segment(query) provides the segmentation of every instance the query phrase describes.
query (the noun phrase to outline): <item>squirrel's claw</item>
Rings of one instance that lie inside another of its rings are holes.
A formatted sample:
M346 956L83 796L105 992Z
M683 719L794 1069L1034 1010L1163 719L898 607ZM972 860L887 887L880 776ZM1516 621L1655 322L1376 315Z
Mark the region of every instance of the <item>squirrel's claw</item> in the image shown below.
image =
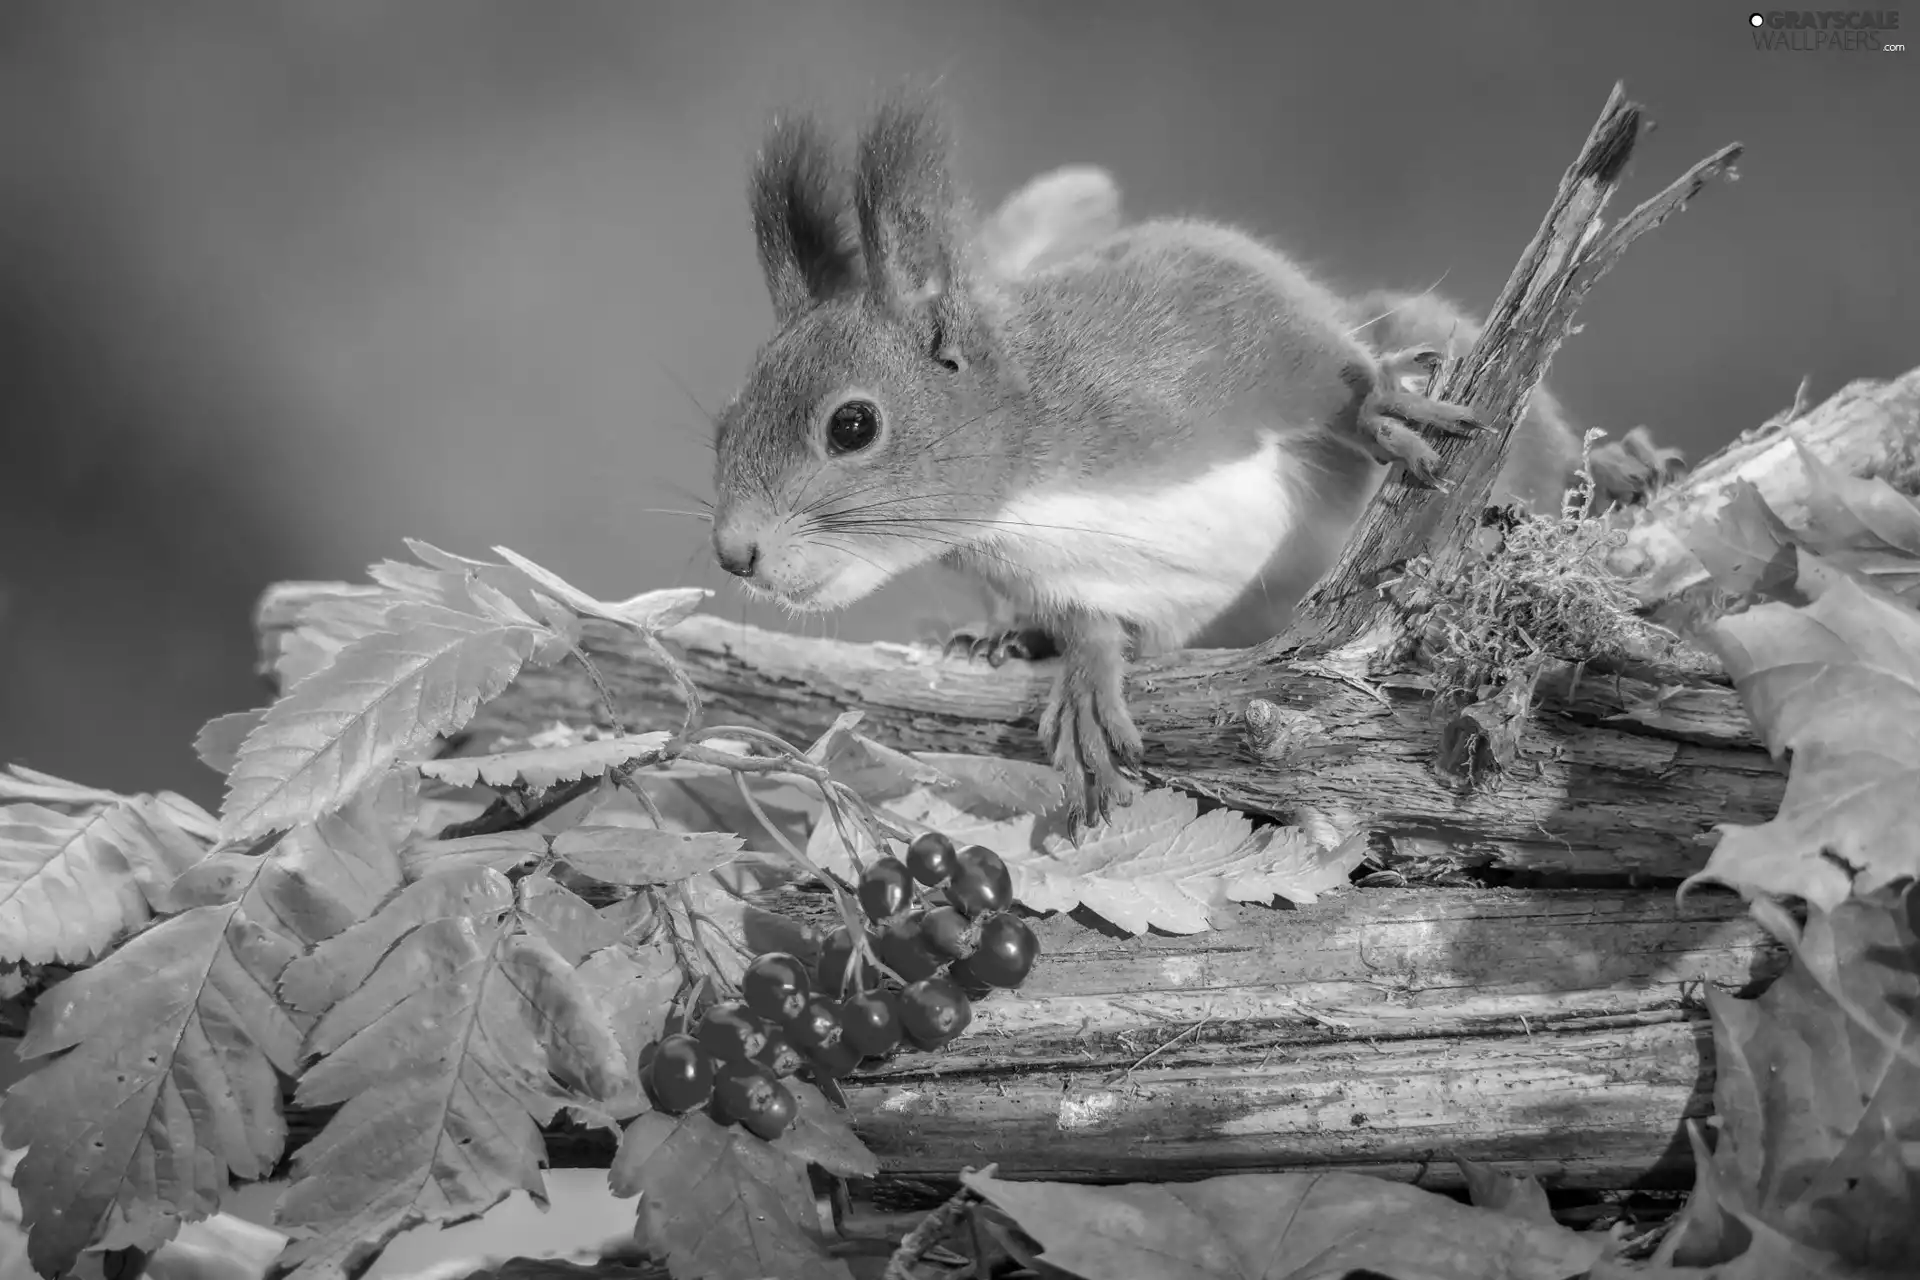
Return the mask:
M1137 767L1143 756L1143 743L1126 707L1120 661L1072 661L1060 671L1040 723L1041 740L1050 747L1054 768L1064 778L1071 830L1077 837L1082 828L1103 824L1117 808L1130 804L1139 790L1122 770Z
M943 658L962 654L970 660L985 660L996 669L1009 659L1037 661L1056 655L1058 650L1051 637L1040 629L1029 627L1014 627L995 633L981 633L964 630L955 631L948 639L943 649Z

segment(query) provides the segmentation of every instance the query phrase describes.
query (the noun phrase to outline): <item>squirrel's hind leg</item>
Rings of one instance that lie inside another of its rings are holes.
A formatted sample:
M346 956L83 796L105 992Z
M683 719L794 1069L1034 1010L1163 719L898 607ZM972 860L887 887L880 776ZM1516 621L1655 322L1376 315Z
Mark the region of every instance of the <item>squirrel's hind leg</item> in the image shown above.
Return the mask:
M1122 771L1139 764L1144 746L1126 704L1124 688L1127 635L1119 619L1082 613L1064 619L1055 627L1063 661L1039 726L1042 739L1051 749L1053 766L1062 775L1074 829L1106 820L1115 808L1132 803L1138 790Z

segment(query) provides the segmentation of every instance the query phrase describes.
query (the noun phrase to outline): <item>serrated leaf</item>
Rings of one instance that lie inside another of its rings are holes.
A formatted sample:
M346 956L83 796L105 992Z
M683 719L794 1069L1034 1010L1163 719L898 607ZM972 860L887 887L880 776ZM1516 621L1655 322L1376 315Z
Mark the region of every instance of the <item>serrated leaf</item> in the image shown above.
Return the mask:
M111 801L69 812L30 802L0 807L0 961L83 963L101 954L117 939L146 923L176 877L202 859L207 848L178 827L167 809L150 796L111 797ZM29 782L45 795L52 789Z
M1833 912L1812 912L1788 970L1757 998L1745 1001L1707 987L1715 1038L1717 1141L1681 1218L1666 1256L1698 1265L1725 1262L1743 1243L1728 1219L1758 1219L1805 1249L1827 1252L1853 1267L1896 1270L1920 1257L1920 1220L1911 1211L1920 1200L1920 1055L1910 1054L1920 1002L1920 902L1911 888L1904 904L1848 902ZM1894 1035L1867 1034L1833 993Z
M391 591L349 587L336 594L321 596L302 607L296 626L284 635L273 664L283 695L316 672L329 666L342 650L357 640L388 630L387 614L402 598Z
M536 790L603 773L628 763L654 761L671 735L664 730L576 743L565 747L547 747L482 756L452 757L423 762L419 767L423 774L457 786L470 786L479 782L498 787L519 783Z
M395 629L354 641L324 670L305 680L272 706L261 725L246 740L230 776L222 818L223 837L234 841L318 817L339 805L409 751L466 724L482 702L500 693L513 679L542 636L541 630L495 624L443 606L409 603L394 607L389 619Z
M69 1051L14 1085L0 1103L0 1124L9 1145L29 1147L18 1183L30 1231L30 1256L42 1273L61 1274L87 1247L151 1247L172 1234L180 1219L214 1213L230 1176L252 1181L269 1175L286 1142L277 1071L292 1074L302 1027L271 999L267 987L275 968L297 953L297 944L258 923L257 901L244 895L231 904L194 908L160 922L41 997L19 1050L22 1059Z
M878 1176L878 1160L853 1131L843 1112L833 1108L818 1088L796 1078L784 1082L796 1101L795 1116L789 1127L770 1145L797 1162L815 1164L835 1176L871 1178Z
M665 829L697 833L724 831L740 834L746 850L784 856L781 844L763 828L753 810L744 802L731 772L677 761L672 767L651 770L634 778L634 782L645 790L663 816ZM804 845L823 804L816 787L750 777L746 784L760 808L780 833L797 845ZM632 797L622 792L606 796L587 820L610 820L638 825L644 818Z
M917 753L917 757L957 782L959 794L949 796L959 807L980 813L996 809L1009 813L1053 814L1064 805L1065 793L1061 776L1050 767L1032 762L991 757L940 753Z
M720 832L691 833L657 830L634 826L593 824L572 827L557 834L552 841L553 852L581 873L608 884L623 885L671 884L717 868L737 856L744 845L738 836Z
M730 943L706 943L704 954L725 982L737 986L745 966L742 957L783 950L808 964L819 955L821 932L800 919L760 909L728 890L713 873L690 876L682 887L698 918L697 924L689 919L677 895L668 895L668 910L679 936L706 941L710 932L719 931Z
M0 771L0 801L23 801L49 805L84 806L113 804L129 798L119 793L72 782L19 764L12 764Z
M677 1117L649 1111L629 1124L608 1175L616 1196L641 1195L637 1238L652 1251L664 1255L674 1276L696 1280L853 1280L846 1264L830 1257L807 1224L812 1196L803 1171L749 1135L723 1128L699 1112Z
M999 853L1011 872L1015 898L1036 911L1066 911L1082 904L1120 928L1137 934L1151 927L1189 934L1211 928L1211 912L1229 901L1264 902L1277 895L1299 903L1312 903L1319 893L1346 886L1348 872L1362 860L1364 849L1357 840L1332 849L1322 848L1298 828L1254 828L1243 816L1223 808L1201 816L1193 799L1170 788L1146 792L1075 846L1056 822L1030 813L1009 819L985 820L923 790L896 802L891 808L904 818L943 831L958 844L983 844ZM851 874L851 859L829 820L820 821L808 851L817 864Z
M595 998L606 1013L629 1066L637 1070L640 1051L661 1038L672 1001L689 978L682 971L670 945L663 940L638 945L614 944L592 953L576 969L583 987Z
M564 960L539 940L457 915L429 921L407 935L385 955L365 984L336 1003L312 1030L306 1052L321 1055L301 1079L296 1101L303 1106L342 1105L319 1135L293 1158L293 1176L279 1207L279 1223L316 1232L288 1249L298 1277L335 1275L352 1270L401 1231L424 1222L452 1223L474 1218L518 1188L544 1205L542 1126L577 1101L601 1102L617 1095L627 1082L625 1063L606 1019Z
M578 965L586 955L618 941L620 934L618 925L601 916L595 908L577 894L543 873L528 877L522 884L523 907L529 928L540 936L571 965Z
M1855 890L1864 894L1904 876L1920 875L1920 613L1843 578L1825 589L1808 607L1766 604L1716 622L1706 636L1731 676L1760 736L1776 757L1793 752L1781 810L1771 821L1754 827L1726 823L1704 869L1684 883L1713 880L1744 891L1799 896L1830 910Z
M223 777L232 769L244 741L264 720L269 708L262 707L220 716L206 722L196 736L193 746L198 759Z
M669 628L691 615L712 592L703 588L680 588L651 591L619 602L603 602L582 591L550 571L506 547L494 546L493 551L525 575L541 590L580 615L597 618L643 631L655 632Z
M1606 1241L1468 1206L1410 1185L1346 1172L1233 1175L1186 1183L1097 1187L1033 1181L1011 1182L967 1171L960 1180L1013 1219L1044 1248L1043 1261L1081 1277L1151 1276L1160 1280L1324 1280L1362 1271L1403 1280L1569 1280L1593 1266L1606 1250Z
M408 845L403 855L408 878L419 879L437 872L465 866L485 866L504 874L545 856L549 850L547 838L535 832L516 830L443 840L418 840Z
M319 943L313 950L289 963L279 979L278 995L288 1007L317 1016L366 981L390 948L401 938L428 921L457 916L486 921L513 906L513 888L503 875L487 867L467 867L438 873L407 885L370 916Z

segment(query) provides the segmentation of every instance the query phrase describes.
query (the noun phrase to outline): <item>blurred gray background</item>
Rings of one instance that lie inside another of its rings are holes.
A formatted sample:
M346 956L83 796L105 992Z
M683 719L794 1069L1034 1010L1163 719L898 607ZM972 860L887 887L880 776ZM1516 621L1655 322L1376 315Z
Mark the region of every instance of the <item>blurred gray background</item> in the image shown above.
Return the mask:
M1481 309L1493 298L1615 77L1657 118L1635 164L1629 198L1642 199L1722 142L1748 143L1744 175L1644 241L1597 291L1551 375L1576 413L1616 432L1643 421L1697 457L1786 403L1803 371L1822 397L1853 376L1892 376L1920 360L1916 202L1920 188L1920 54L1759 53L1738 3L1382 4L769 1L311 0L11 0L0 14L0 367L0 757L118 789L176 788L215 804L219 788L188 745L205 718L260 702L248 621L257 592L278 577L353 577L414 534L467 554L504 542L602 595L690 582L721 587L714 609L761 623L709 561L703 523L643 508L692 510L711 485L702 410L722 404L771 325L746 226L742 181L765 111L801 99L843 121L898 76L940 74L963 127L961 168L984 202L1059 162L1099 162L1117 173L1132 213L1201 212L1250 224L1343 286L1432 284ZM970 600L929 576L810 626L850 638L912 637L968 615Z

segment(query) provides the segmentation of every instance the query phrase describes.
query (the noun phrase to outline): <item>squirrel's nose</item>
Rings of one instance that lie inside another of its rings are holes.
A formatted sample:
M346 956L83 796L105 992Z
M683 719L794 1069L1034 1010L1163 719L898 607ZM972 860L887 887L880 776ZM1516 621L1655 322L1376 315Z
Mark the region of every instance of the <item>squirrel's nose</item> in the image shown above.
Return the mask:
M722 567L729 573L742 578L750 577L757 567L760 550L756 540L739 530L716 526L714 534L714 545L717 559Z

